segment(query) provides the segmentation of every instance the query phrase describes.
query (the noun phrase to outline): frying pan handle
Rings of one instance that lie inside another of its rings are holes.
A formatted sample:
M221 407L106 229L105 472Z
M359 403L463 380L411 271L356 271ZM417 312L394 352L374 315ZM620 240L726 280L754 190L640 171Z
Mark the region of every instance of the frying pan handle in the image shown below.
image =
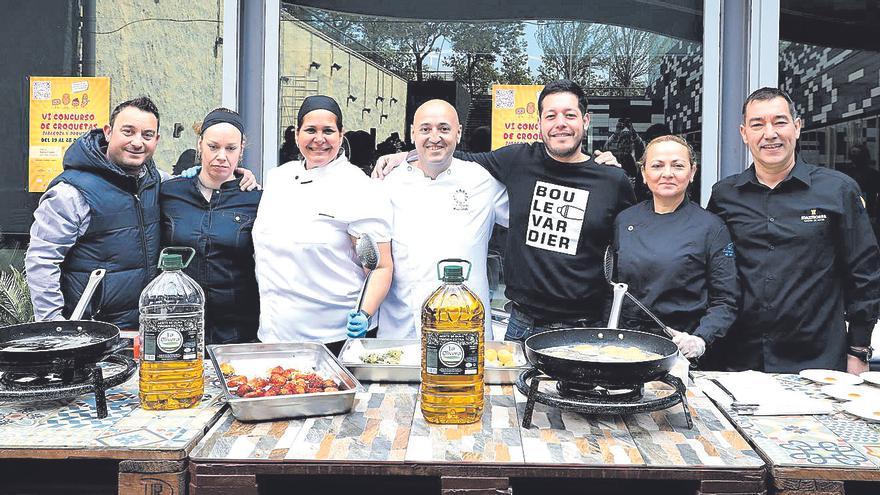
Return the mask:
M628 285L624 283L615 283L613 286L613 300L608 322L607 325L608 328L618 328L621 309L623 299L628 290Z
M95 290L100 281L104 278L107 270L100 268L93 271L92 272L82 295L79 300L70 317L70 320L81 320L86 307L92 299Z

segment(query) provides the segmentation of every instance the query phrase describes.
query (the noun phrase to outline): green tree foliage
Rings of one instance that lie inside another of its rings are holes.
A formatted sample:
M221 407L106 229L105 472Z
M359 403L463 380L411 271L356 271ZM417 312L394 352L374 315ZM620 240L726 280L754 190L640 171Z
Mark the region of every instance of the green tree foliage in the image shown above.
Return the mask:
M522 23L457 23L452 27L449 37L452 42L453 54L444 60L451 67L457 80L463 83L471 95L487 93L492 82L503 81L507 83L517 83L509 79L531 82L531 77L527 77L527 57L525 53L525 45L522 39L524 28ZM500 57L511 65L500 70L495 66ZM513 65L518 65L520 70L518 72Z
M568 21L551 21L539 27L535 34L536 41L542 50L542 64L539 70L539 80L546 81L561 79L570 79L586 87L595 85L597 77L596 73L605 48L606 33L601 25L586 22Z
M602 64L606 68L609 81L611 85L624 88L639 87L647 85L647 77L655 66L659 64L662 56L671 46L672 40L663 36L648 32L635 29L612 26L604 27L605 34Z

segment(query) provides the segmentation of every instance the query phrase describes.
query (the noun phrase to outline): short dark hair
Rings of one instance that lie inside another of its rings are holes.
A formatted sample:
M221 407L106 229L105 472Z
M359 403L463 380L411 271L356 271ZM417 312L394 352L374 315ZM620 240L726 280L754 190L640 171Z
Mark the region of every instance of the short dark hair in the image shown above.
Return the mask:
M782 89L771 87L763 87L751 93L744 102L742 109L743 120L745 120L747 106L754 101L766 101L781 97L787 102L790 114L794 120L798 118L792 98Z
M158 130L159 117L160 118L158 109L154 102L147 96L140 96L126 101L125 101L117 105L113 110L110 116L109 125L112 128L116 118L123 109L129 107L133 107L145 112L153 114L157 120L157 132Z
M570 93L576 96L578 102L578 106L582 114L586 115L588 102L586 94L580 85L570 80L562 79L550 83L545 85L538 98L538 110L540 115L543 110L543 101L546 96L557 93Z

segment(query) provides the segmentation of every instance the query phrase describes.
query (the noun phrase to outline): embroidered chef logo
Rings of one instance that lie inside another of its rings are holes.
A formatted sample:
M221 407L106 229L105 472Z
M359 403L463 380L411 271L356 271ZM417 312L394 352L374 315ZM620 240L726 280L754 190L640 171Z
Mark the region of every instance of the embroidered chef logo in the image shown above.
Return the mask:
M468 211L468 204L469 196L467 192L463 189L457 189L453 194L453 209L457 211Z
M532 198L528 229L526 233L526 244L530 246L551 251L572 255L576 254L578 243L582 228L589 195L589 191L557 185L537 180Z
M808 223L824 222L827 220L827 216L820 210L816 209L810 209L808 214L800 216L801 222Z
M732 242L726 245L722 252L725 257L733 258L735 255L734 246Z

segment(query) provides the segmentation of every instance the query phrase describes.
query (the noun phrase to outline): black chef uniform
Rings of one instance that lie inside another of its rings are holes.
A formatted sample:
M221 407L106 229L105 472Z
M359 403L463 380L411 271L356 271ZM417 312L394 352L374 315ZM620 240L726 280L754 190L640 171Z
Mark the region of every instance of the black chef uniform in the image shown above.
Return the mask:
M856 182L842 173L808 164L798 160L789 175L772 190L757 180L753 165L742 173L722 180L714 186L708 209L722 217L729 229L734 243L743 294L741 314L725 339L716 346L723 354L728 370L752 369L773 372L795 372L809 368L846 369L847 346L867 347L880 309L880 253ZM850 325L847 334L845 319Z
M622 212L615 222L615 248L617 263L617 281L628 284L630 292L668 326L676 330L700 336L709 347L719 338L724 336L736 318L740 294L730 235L722 220L686 198L673 213L657 214L652 200L644 201ZM657 333L663 330L635 305L627 303L622 310L621 327Z

